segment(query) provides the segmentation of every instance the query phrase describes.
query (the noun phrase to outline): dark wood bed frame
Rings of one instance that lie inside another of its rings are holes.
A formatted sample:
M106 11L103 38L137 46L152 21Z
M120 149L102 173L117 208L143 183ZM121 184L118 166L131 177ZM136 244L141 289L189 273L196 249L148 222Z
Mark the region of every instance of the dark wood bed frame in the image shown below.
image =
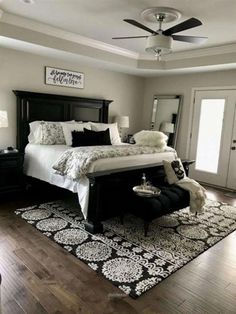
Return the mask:
M164 175L163 166L159 163L156 164L105 171L88 174L89 182L89 197L88 216L85 226L86 230L92 233L102 232L103 228L102 221L114 216L122 214L128 209L127 207L132 206L132 186L140 183L141 176L144 171L149 179L160 182L163 181ZM54 121L85 120L83 115L81 116L83 110L88 111L86 115L92 114L87 120L97 122L108 123L109 104L113 101L111 100L86 98L71 96L60 95L14 90L17 100L17 148L23 153L28 142L29 128L29 123L37 120ZM189 163L185 160L184 165L187 171Z

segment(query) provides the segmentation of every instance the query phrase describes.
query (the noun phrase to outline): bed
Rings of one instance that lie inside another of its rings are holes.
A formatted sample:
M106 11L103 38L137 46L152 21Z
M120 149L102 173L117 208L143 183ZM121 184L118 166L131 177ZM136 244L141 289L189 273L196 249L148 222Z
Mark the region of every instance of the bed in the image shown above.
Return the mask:
M29 123L36 120L53 121L67 121L72 120L81 121L90 121L108 123L109 104L113 101L102 99L95 99L61 95L47 94L14 90L17 100L17 147L20 151L25 153L25 162L24 167L26 175L69 190L78 194L79 202L86 221L85 227L90 233L102 232L103 228L102 221L113 216L123 214L127 207L132 206L132 186L140 182L141 176L144 171L149 179L157 181L163 180L164 174L162 163L163 159L172 160L176 158L175 150L171 149L163 153L137 156L129 156L121 158L114 158L99 160L93 164L84 178L80 180L72 180L54 173L52 165L61 154L69 148L65 145L36 145L28 143L29 127ZM42 162L43 159L48 162Z

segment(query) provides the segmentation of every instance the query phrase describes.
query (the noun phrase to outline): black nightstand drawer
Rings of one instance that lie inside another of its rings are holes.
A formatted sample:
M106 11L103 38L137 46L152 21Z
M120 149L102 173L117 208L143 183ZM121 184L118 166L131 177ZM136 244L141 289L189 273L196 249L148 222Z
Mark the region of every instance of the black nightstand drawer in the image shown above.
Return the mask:
M18 158L8 158L10 159L1 160L0 163L0 168L3 169L1 168L5 169L11 167L17 167L18 163Z

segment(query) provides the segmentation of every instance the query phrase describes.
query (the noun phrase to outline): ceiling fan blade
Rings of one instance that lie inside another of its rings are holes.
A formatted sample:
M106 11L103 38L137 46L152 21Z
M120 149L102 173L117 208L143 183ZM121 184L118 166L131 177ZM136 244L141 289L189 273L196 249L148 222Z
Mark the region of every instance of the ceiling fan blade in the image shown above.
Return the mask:
M134 20L130 19L124 19L124 21L132 25L147 31L148 32L150 32L152 34L156 34L158 33L153 30L138 22Z
M163 30L163 35L169 36L176 33L189 29L202 25L202 22L199 20L195 18L191 18L187 20L168 29L164 31Z
M149 36L131 36L129 37L114 37L111 39L126 39L139 38L146 38Z
M201 44L205 42L208 38L206 37L189 36L176 35L172 35L172 38L177 41L187 42L190 43L197 44Z

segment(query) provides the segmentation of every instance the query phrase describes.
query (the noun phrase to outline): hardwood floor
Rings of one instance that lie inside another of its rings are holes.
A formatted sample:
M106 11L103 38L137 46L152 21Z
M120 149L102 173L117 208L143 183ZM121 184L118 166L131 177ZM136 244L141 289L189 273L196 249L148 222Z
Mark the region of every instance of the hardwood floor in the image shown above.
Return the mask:
M24 197L1 203L0 208L0 272L2 276L1 292L2 296L2 314L28 313L32 314L45 313L80 313L84 314L91 313L97 314L104 313L132 314L137 313L149 314L158 313L225 313L236 313L236 232L234 232L217 244L173 274L158 285L136 300L132 299L124 294L105 279L99 276L90 268L25 222L13 213L14 209L45 201L45 196ZM222 201L236 206L236 199L224 196L224 192L208 187L208 198Z

